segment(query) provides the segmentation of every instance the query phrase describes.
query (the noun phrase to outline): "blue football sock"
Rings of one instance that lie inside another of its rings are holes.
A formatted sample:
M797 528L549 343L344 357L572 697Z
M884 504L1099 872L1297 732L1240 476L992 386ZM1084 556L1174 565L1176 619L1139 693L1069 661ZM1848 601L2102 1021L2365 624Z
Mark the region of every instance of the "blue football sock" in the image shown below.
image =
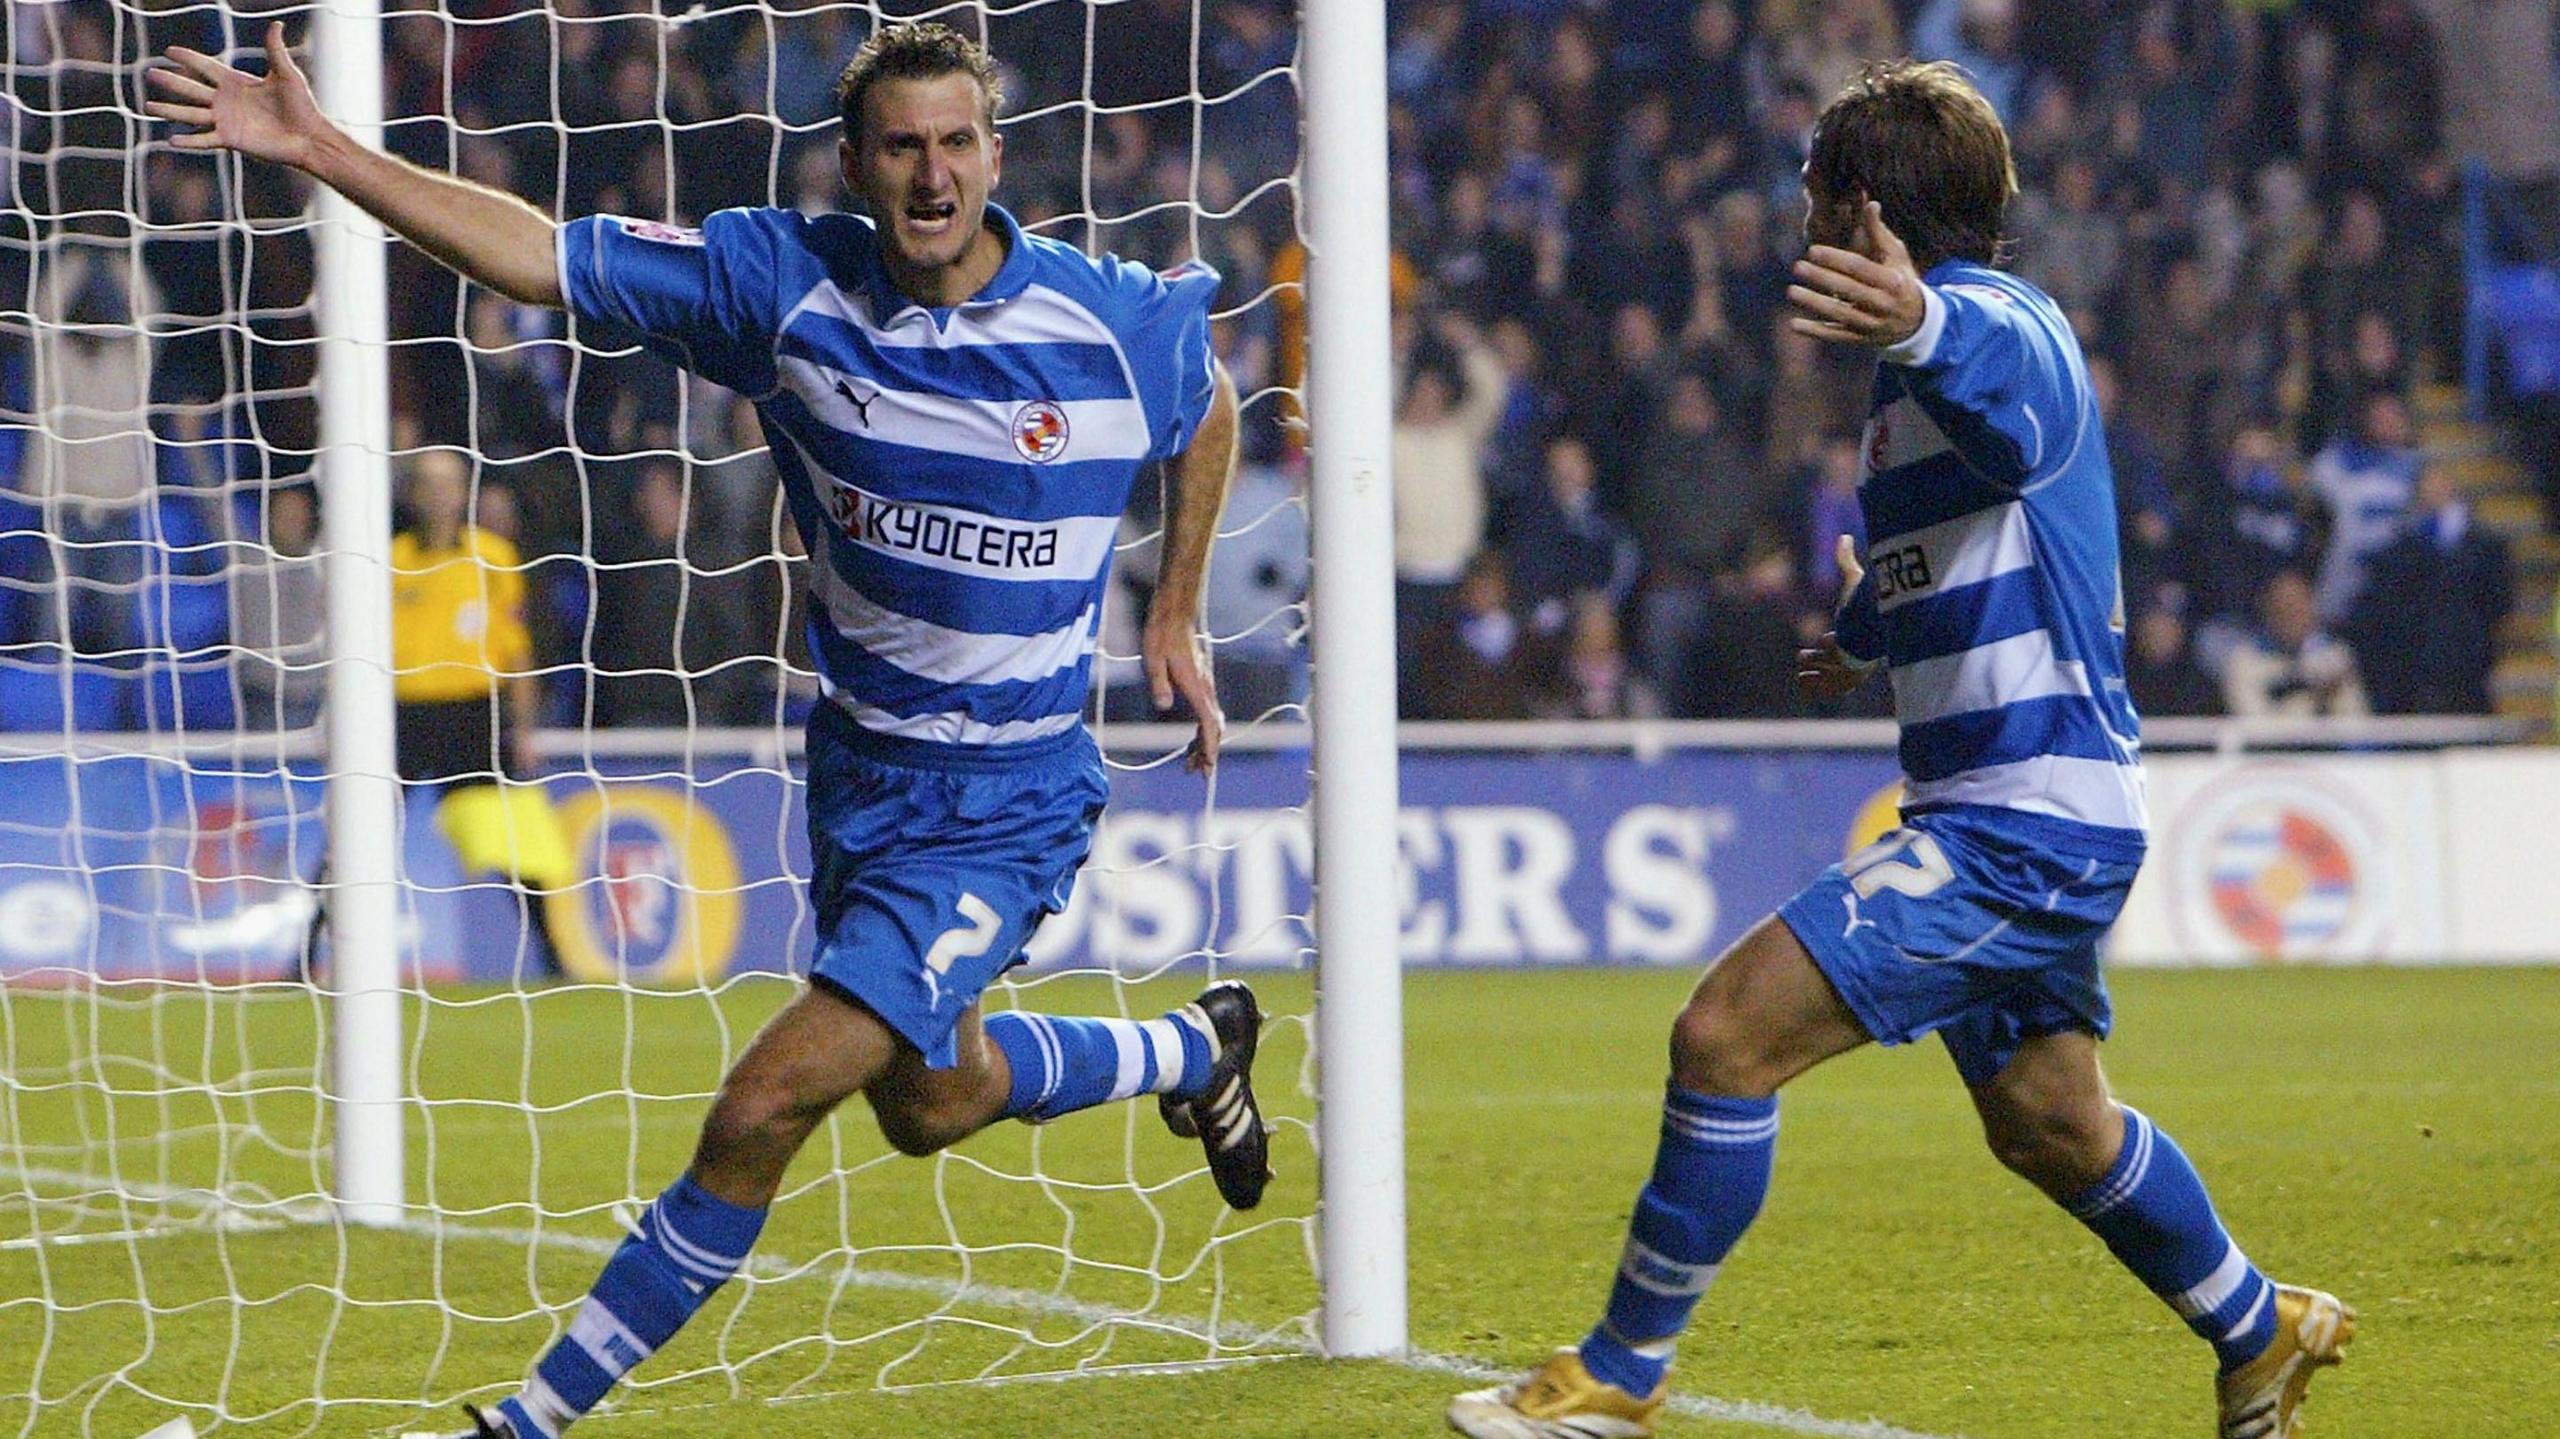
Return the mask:
M539 1362L521 1392L496 1409L520 1439L551 1439L601 1401L624 1373L664 1345L742 1263L765 1222L766 1210L733 1206L701 1189L688 1175L671 1186L642 1215L636 1233L626 1239L609 1259L564 1337Z
M2139 1112L2121 1105L2125 1126L2122 1151L2104 1179L2065 1206L2101 1238L2122 1263L2180 1314L2191 1329L2212 1344L2226 1372L2261 1354L2275 1333L2274 1286L2245 1256L2220 1223L2198 1173L2172 1140Z
M1768 1191L1778 1127L1777 1099L1737 1099L1694 1094L1674 1085L1668 1088L1655 1167L1637 1202L1627 1246L1602 1321L1580 1347L1581 1358L1594 1376L1642 1399L1660 1387L1680 1333L1729 1252L1757 1215Z
M1196 1010L1186 1008L1149 1021L1043 1015L1020 1011L1001 1011L984 1018L985 1033L1007 1057L1011 1072L1010 1091L1002 1116L1044 1122L1102 1103L1154 1092L1192 1098L1206 1083L1213 1056L1212 1030Z

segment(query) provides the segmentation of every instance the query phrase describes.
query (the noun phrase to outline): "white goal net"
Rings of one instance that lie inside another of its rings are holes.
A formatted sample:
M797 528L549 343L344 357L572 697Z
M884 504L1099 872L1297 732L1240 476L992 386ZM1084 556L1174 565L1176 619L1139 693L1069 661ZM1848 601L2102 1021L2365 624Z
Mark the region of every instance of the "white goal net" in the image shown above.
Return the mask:
M179 43L256 68L265 23L280 17L308 68L332 64L301 7L22 0L6 8L7 197L0 254L0 1433L131 1436L178 1417L222 1434L394 1433L510 1391L563 1325L633 1211L681 1171L715 1081L794 986L811 949L798 735L816 689L798 633L801 559L751 409L611 336L468 287L405 245L388 254L390 428L366 459L420 557L495 536L465 569L381 575L403 606L446 607L507 673L477 687L478 726L398 747L477 745L470 774L406 782L387 852L398 876L400 1027L368 1042L397 1052L404 1169L395 1223L350 1223L334 1151L330 789L322 419L324 237L307 183L275 168L175 150L141 111L144 59ZM1164 1134L1152 1105L1113 1106L1038 1129L1003 1125L929 1162L894 1156L858 1104L813 1139L741 1278L612 1401L628 1413L1303 1351L1316 1339L1306 753L1255 737L1304 719L1307 515L1294 401L1303 331L1295 8L1265 0L1040 0L924 11L831 3L398 5L382 18L385 147L575 215L599 210L684 225L731 204L838 209L834 74L883 19L938 18L988 40L1009 87L1001 201L1034 230L1162 266L1199 257L1223 272L1216 341L1245 398L1245 463L1217 547L1208 617L1238 749L1210 784L1180 773L1183 732L1153 726L1132 652L1152 570L1153 502L1126 523L1093 706L1114 766L1115 803L1076 898L988 1006L1151 1016L1240 965L1265 989L1264 1076L1279 1180L1254 1214L1224 1211L1191 1143Z

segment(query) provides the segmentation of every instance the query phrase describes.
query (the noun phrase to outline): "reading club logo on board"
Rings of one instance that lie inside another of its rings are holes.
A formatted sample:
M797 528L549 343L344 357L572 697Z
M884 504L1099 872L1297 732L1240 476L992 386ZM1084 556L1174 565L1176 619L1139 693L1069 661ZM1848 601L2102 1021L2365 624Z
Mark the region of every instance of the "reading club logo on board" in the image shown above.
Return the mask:
M1062 408L1054 402L1040 399L1022 406L1014 415L1011 426L1013 442L1018 453L1031 462L1045 464L1058 458L1067 447L1069 436L1068 418Z
M2203 957L2255 959L2262 962L2362 958L2375 952L2387 933L2390 909L2378 827L2354 797L2314 770L2290 765L2245 766L2208 787L2182 813L2172 834L2176 889L2174 910L2180 941Z

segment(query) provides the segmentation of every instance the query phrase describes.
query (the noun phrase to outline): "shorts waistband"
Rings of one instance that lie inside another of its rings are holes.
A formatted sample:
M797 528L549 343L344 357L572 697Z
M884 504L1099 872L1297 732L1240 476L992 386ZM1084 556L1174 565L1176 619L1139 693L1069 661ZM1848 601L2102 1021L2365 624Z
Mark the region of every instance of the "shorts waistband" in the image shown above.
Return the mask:
M2143 830L2097 825L2033 812L1997 806L1964 803L1942 803L1906 807L1902 812L1903 819L1938 818L1969 826L1990 828L2013 836L2024 837L2055 853L2121 864L2141 864L2147 853L2147 836Z
M822 701L811 714L809 728L813 741L821 732L852 753L880 762L911 768L966 772L1005 770L1094 746L1092 738L1081 722L1050 736L1014 743L975 745L916 739L868 730L835 704Z

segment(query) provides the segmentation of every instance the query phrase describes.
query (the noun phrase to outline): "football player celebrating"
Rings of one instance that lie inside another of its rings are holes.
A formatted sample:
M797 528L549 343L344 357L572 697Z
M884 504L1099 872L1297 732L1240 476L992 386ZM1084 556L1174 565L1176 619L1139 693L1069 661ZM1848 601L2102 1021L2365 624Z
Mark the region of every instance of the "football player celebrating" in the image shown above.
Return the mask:
M1159 708L1184 698L1197 721L1192 767L1214 764L1223 724L1195 625L1212 537L1236 457L1237 398L1210 347L1208 311L1220 279L1200 264L1163 274L1030 235L989 198L1001 175L1000 88L987 52L946 26L883 28L851 60L839 80L841 174L868 216L723 210L698 229L600 215L557 224L523 201L359 147L324 117L274 25L263 78L183 48L152 73L152 115L186 125L179 148L223 148L304 170L464 275L512 298L631 328L663 357L754 400L811 562L809 639L826 697L809 724L808 801L818 942L808 986L760 1032L720 1085L689 1168L641 1215L568 1328L515 1394L472 1422L478 1439L554 1439L684 1324L749 1255L789 1162L834 1107L860 1093L900 1151L930 1154L1005 1116L1040 1120L1153 1091L1176 1133L1201 1139L1219 1194L1240 1210L1261 1200L1268 1136L1250 1084L1260 1011L1244 985L1218 984L1183 1009L1146 1021L980 1012L979 998L1047 915L1063 908L1107 795L1100 755L1081 718L1116 527L1140 468L1161 460L1171 478L1162 573L1141 649Z
M1798 334L1878 351L1860 502L1869 539L1864 564L1844 537L1837 629L1799 656L1799 683L1836 697L1882 669L1892 683L1906 783L1901 826L1822 875L1715 962L1675 1021L1659 1146L1602 1319L1585 1340L1520 1381L1455 1399L1448 1420L1474 1439L1634 1439L1651 1434L1680 1332L1765 1197L1778 1130L1778 1090L1814 1065L1872 1041L1894 1046L1938 1033L1970 1091L1994 1154L2086 1225L2216 1353L2221 1439L2287 1439L2315 1367L2337 1363L2357 1316L2329 1294L2272 1283L2226 1233L2193 1166L2162 1129L2109 1094L2097 1053L2112 1020L2097 953L2144 857L2146 823L2136 717L2125 691L2114 490L2089 379L2070 327L2049 297L1993 266L2014 179L2006 136L1989 105L1953 66L1904 62L1869 67L1819 117L1806 170L1809 248L1788 291Z

